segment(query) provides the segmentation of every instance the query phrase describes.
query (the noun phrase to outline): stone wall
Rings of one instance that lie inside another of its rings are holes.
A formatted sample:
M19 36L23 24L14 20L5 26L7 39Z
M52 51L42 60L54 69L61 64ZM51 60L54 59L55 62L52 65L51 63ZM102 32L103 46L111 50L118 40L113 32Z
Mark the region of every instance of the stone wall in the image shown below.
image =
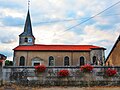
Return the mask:
M36 86L37 85L47 85L45 86L50 85L50 86L53 85L71 85L75 86L76 85L80 85L84 83L92 82L92 84L101 83L101 85L106 84L106 83L109 84L108 82L111 82L116 84L120 82L120 74L119 76L120 71L120 67L104 67L106 66L102 67L100 66L98 67L96 66L91 73L84 73L80 71L80 67L47 67L46 71L42 73L38 74L37 74L33 71L35 70L34 67L4 67L3 70L3 81L6 82L12 82L19 83L21 85L26 85L31 84ZM106 70L108 68L116 69L118 72L116 76L111 78L107 77L106 79L104 76L104 70ZM65 70L69 70L70 74L66 78L60 77L58 76L58 72L63 69Z

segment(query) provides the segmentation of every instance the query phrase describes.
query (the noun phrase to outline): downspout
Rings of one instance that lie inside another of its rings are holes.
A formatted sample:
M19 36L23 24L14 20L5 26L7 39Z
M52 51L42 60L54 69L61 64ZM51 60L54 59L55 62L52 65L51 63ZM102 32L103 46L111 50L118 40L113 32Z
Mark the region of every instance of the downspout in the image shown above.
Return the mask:
M27 52L27 58L25 64L25 66L28 66L28 50Z
M14 50L13 57L13 66L16 66L16 62L15 57L16 59L15 52Z
M71 51L71 67L73 64L73 51Z

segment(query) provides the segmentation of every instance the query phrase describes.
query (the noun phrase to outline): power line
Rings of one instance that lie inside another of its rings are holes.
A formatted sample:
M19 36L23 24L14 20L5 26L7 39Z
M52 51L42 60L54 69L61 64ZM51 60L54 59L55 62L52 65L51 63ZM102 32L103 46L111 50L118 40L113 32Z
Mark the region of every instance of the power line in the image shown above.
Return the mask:
M68 19L54 20L42 22L35 23L31 23L34 25L45 24L43 25L48 24L52 24L56 23L54 24L59 23L65 22L78 21L83 19L87 19L92 17L85 17L83 18L76 18ZM104 15L104 17L109 16L119 16L120 14L106 14L108 15ZM10 25L7 26L22 26L25 24L16 24L12 25L14 24L11 25L11 22ZM98 17L103 17L101 16L95 16ZM0 27L1 27L5 26L3 25L1 26ZM1 17L0 19L2 19Z
M96 17L109 9L120 3L120 1L118 1L118 2L114 4L100 12L93 16L77 24L65 30L62 34L69 30L70 30L86 22ZM114 14L117 15L119 14ZM55 34L56 36L56 33ZM55 37L55 36L54 35L54 37Z
M83 19L87 19L83 21L65 30L66 31L71 30L71 29L76 27L92 19L96 17L98 17L98 15L99 15L111 8L120 3L120 1L118 1L118 2L114 4L102 11L95 15L91 17L86 18L88 17L85 18L81 18L67 19L60 20L50 21L43 22L35 23L32 24L39 24L52 23L56 23L63 22L74 21ZM15 25L9 25L12 26L19 26L24 24L17 24ZM111 15L107 15L107 16L111 16L120 15L120 14L115 14ZM28 1L29 1L30 0L28 0Z
M120 1L118 1L118 2L114 4L100 12L93 16L77 24L65 30L64 32L72 29L88 21L92 19L106 11L111 8L120 3Z
M44 23L42 24L49 23L56 23L63 22L76 21L83 19L87 19L92 17L86 17L84 18L77 18L67 19L55 20L47 21L43 22L33 23L34 24L41 24ZM120 15L120 14L108 14L106 15L103 16L116 16ZM101 16L95 16L98 17L103 17Z

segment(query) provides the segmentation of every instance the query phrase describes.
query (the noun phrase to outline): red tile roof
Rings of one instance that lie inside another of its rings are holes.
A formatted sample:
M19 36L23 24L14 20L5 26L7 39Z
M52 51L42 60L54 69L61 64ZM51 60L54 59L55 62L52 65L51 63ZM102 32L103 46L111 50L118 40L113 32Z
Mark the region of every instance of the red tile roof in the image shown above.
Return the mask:
M89 51L93 49L104 49L105 51L105 48L97 46L89 45L48 45L34 44L36 45L28 46L21 46L23 45L19 46L18 46L12 50L25 51L23 50L30 51Z

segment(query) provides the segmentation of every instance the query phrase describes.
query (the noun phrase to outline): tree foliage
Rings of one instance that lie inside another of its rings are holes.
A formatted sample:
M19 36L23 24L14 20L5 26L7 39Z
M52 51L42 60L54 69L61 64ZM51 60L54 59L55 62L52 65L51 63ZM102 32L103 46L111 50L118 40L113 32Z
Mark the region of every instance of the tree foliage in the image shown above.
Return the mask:
M6 60L5 62L5 66L13 66L13 61Z

